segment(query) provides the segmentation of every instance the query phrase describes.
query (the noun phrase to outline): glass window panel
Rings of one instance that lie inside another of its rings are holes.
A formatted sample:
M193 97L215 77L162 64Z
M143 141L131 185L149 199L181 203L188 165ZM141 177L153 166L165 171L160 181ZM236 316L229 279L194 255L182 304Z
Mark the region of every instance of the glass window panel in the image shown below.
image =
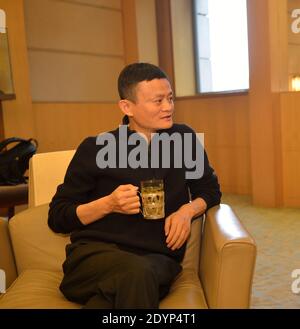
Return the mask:
M247 7L246 0L195 0L194 3L195 16L197 65L198 76L198 92L215 92L249 89L249 70L248 47L247 14ZM203 14L199 15L199 9L207 7L207 14ZM202 61L203 57L210 61L210 66ZM206 79L209 82L205 83Z

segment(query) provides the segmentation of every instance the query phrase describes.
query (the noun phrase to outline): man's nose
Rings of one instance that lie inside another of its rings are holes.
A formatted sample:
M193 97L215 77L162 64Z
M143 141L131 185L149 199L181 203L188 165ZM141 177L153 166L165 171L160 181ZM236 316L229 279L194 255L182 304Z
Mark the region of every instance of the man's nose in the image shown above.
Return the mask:
M162 110L166 112L172 112L174 107L173 101L169 100L170 99L165 99L163 103Z

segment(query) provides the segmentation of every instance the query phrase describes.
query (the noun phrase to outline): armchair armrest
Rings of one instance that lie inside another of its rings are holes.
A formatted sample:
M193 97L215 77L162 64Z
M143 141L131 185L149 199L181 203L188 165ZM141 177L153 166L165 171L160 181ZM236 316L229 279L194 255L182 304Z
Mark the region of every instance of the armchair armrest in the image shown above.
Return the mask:
M5 274L6 282L6 288L8 288L12 282L16 279L17 275L17 273L14 256L11 244L7 221L3 219L0 219L0 270L3 270Z
M200 263L199 274L209 308L249 308L256 255L256 245L253 239L243 226L239 219L228 205L222 204L212 208L207 212L205 220L202 241Z

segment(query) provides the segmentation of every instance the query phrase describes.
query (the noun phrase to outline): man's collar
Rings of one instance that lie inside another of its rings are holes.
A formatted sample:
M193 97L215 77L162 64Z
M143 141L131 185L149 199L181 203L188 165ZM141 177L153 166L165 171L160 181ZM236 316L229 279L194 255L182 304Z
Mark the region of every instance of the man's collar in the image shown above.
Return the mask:
M129 123L129 119L127 115L124 115L123 119L122 120L122 124L124 125L128 125Z

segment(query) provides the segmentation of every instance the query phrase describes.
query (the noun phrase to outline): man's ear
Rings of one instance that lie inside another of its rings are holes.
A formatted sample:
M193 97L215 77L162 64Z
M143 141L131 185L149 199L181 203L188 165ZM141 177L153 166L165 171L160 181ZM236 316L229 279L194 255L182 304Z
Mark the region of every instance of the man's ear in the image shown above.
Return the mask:
M132 105L133 105L130 101L125 99L126 100L120 100L118 104L122 112L129 117L132 117L133 116L132 109Z

